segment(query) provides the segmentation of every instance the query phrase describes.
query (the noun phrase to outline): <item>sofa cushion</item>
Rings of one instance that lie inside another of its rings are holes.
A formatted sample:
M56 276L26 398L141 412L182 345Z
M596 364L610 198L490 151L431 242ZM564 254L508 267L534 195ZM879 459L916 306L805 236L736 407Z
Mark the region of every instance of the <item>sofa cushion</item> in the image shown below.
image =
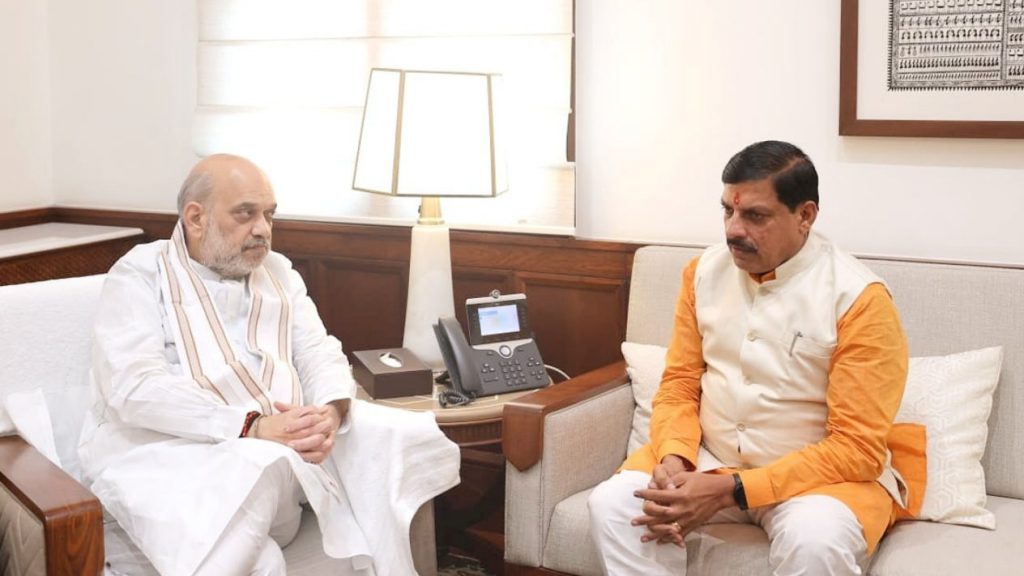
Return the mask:
M41 389L53 426L53 437L62 468L74 477L80 478L77 451L78 440L90 396L88 379L92 328L104 276L98 275L6 286L0 292L0 308L3 312L3 320L0 324L0 398L15 392Z
M992 403L992 395L999 378L1003 348L994 347L944 356L911 358L905 394L895 421L922 423L927 428L927 485L919 518L929 520L994 529L994 516L986 508L985 474L980 462L985 450L988 429L987 423Z
M873 271L885 279L893 293L909 343L911 355L916 357L943 355L990 346L1002 345L1004 349L1001 377L994 394L992 412L988 421L988 444L983 461L987 494L1024 499L1024 419L1020 416L1024 403L1024 269L1001 267L876 260L866 262Z
M771 574L768 562L768 542L765 533L757 526L746 524L715 524L704 526L690 534L686 540L688 556L687 576L714 576L726 574L761 575ZM587 503L591 490L587 489L562 500L555 508L551 522L542 563L545 567L580 576L598 576L602 574L596 551L589 530L589 512Z
M626 453L631 454L649 442L650 424L653 398L660 384L665 362L666 347L656 345L625 342L621 346L622 353L627 365L627 372L631 381L631 388L636 406L633 416L632 425Z
M283 551L289 575L345 574L350 572L350 562L346 560L339 560L328 557L323 551L321 534L315 515L307 508L303 513L300 527L295 537ZM105 551L109 576L159 576L145 556L134 544L123 529L109 516L105 514L104 525Z
M898 522L886 535L874 557L868 573L872 576L971 574L989 576L1008 576L1020 574L1022 570L1021 536L1024 532L1024 500L990 496L986 506L994 515L998 528L994 531L922 521Z
M716 576L725 574L750 575L769 575L767 535L758 526L747 524L715 524L703 526L691 533L686 540L688 556L687 576ZM543 567L581 576L598 576L602 574L596 551L589 530L589 512L587 502L591 488L577 493L559 502L554 510L543 555Z
M726 523L705 525L688 535L686 540L688 556L687 561L688 566L687 575L716 576L726 574L753 576L768 576L772 573L768 562L769 546L767 535L760 527L751 524Z
M589 508L587 502L592 489L586 489L566 498L557 504L553 512L543 552L542 565L548 568L580 576L601 576L602 572L597 557L597 550L590 534Z
M923 521L898 522L883 539L870 564L868 574L872 576L975 574L990 576L1007 576L1020 574L1021 566L1019 535L1024 533L1024 501L990 496L987 507L994 515L999 528L995 531ZM744 524L714 524L701 527L687 537L689 576L732 574L769 574L767 536L758 526ZM600 568L589 532L588 489L563 500L555 507L546 543L543 565L548 568L582 576L601 575Z

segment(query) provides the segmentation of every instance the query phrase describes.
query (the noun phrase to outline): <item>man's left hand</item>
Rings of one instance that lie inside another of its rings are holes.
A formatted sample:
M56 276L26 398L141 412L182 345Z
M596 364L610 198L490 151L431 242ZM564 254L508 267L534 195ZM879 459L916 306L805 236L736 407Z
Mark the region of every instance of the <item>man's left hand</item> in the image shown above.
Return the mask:
M318 418L306 419L308 425L301 428L287 430L300 438L287 442L289 446L296 450L305 461L316 464L323 462L330 455L334 443L336 434L348 411L350 400L346 399L334 401L326 405L313 407ZM283 403L275 403L275 407L282 413L297 407Z
M734 482L728 474L714 474L690 472L679 472L672 479L676 489L648 489L635 491L634 495L644 500L643 510L644 515L633 519L632 524L636 526L645 525L647 530L641 539L645 542L656 540L660 542L672 542L681 545L685 535L708 520L718 511L735 504L732 494Z

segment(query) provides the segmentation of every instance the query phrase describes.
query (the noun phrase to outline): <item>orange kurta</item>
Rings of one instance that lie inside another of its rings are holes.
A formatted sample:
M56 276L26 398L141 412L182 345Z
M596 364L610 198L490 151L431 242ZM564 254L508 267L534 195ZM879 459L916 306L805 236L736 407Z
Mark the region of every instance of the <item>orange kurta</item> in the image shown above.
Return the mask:
M902 425L894 428L892 423L902 399L907 371L907 346L895 307L883 284L869 284L837 324L838 341L829 366L826 400L828 412L824 439L787 455L766 466L739 471L750 508L777 503L804 494L826 494L837 498L851 508L862 524L869 551L873 550L898 511L890 496L874 479L879 475L878 462L885 460L890 433L899 435L900 441L893 444L908 449L894 455L894 464L910 484L911 494L923 494L924 446L923 427ZM622 467L649 472L663 457L673 453L695 464L702 436L700 421L701 378L705 370L701 335L698 329L694 278L699 257L684 269L682 288L676 309L674 336L666 356L666 368L655 398L651 423L651 442L630 456ZM773 272L755 280L767 281L775 277Z

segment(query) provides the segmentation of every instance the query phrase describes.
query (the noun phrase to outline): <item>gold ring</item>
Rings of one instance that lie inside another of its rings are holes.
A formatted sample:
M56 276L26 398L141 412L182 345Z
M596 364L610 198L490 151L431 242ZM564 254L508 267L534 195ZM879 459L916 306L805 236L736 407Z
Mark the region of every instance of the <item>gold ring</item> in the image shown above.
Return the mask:
M680 532L682 531L682 528L678 521L674 521L672 524L676 529L677 530Z

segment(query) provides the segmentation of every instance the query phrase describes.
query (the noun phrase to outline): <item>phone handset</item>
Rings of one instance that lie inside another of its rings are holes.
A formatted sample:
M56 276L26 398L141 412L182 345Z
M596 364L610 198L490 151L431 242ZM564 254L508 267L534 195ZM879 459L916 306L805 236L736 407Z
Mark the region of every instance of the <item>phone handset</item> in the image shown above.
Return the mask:
M466 403L476 397L482 389L481 375L474 359L473 353L457 320L453 317L441 317L433 327L443 359L449 375L454 398L448 398L444 394L440 398L443 404L453 404Z

